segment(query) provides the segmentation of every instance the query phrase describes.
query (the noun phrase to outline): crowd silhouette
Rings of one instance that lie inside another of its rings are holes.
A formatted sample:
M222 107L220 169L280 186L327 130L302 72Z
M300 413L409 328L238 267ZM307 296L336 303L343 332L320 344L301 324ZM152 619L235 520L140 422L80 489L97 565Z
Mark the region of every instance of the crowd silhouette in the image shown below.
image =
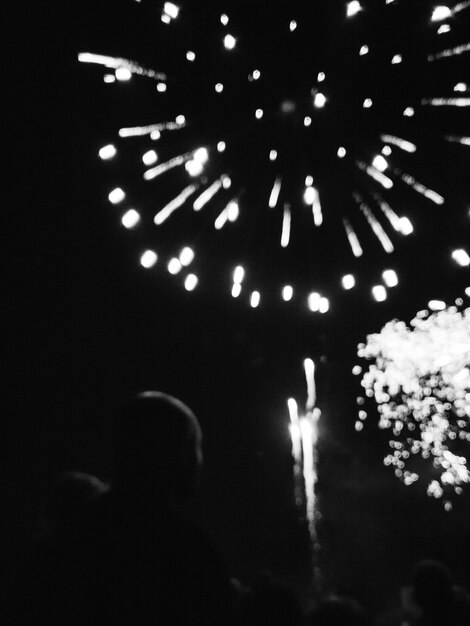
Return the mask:
M334 593L313 599L308 607L302 606L295 589L269 571L256 572L248 585L232 577L223 556L207 535L186 513L198 489L203 461L201 428L193 412L179 400L162 392L148 391L131 396L117 411L113 424L113 470L110 485L87 473L67 472L58 478L45 499L41 533L32 541L24 561L12 577L2 602L0 623L21 626L43 623L53 626L131 625L150 624L166 626L341 626L438 626L470 625L470 601L464 589L455 585L445 564L431 560L418 561L411 575L411 584L396 609L372 618L354 598Z

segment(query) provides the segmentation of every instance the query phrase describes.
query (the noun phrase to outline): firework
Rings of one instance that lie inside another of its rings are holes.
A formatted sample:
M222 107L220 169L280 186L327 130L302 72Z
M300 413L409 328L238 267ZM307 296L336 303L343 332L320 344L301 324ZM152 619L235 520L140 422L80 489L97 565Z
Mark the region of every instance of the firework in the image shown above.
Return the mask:
M188 245L196 252L189 268L173 274L185 285L189 272L200 279L189 283L209 286L257 307L271 301L296 302L313 312L326 313L340 290L351 291L361 287L379 303L387 299L392 283L381 280L382 271L393 271L393 259L407 243L407 236L421 236L412 221L415 213L439 225L445 215L467 212L464 195L453 183L458 162L468 157L468 81L464 63L470 49L463 22L470 2L448 6L394 1L370 2L294 2L285 8L260 2L224 4L224 14L210 1L203 12L197 2L164 3L158 21L154 2L130 2L146 26L152 21L158 43L153 53L155 69L125 58L81 51L78 61L104 69L105 88L119 93L139 86L134 110L125 116L135 118L135 126L121 126L98 153L116 180L121 174L127 182L108 191L124 228L138 230L146 242L153 241L156 272ZM245 280L230 282L235 266L245 267ZM372 276L367 256L373 255L378 274ZM462 249L459 258L468 258L468 251Z
M305 359L304 365L307 387L307 399L305 405L305 414L299 416L298 404L292 397L287 401L290 420L290 430L292 445L292 454L294 462L294 484L295 502L307 519L312 551L313 571L313 583L318 592L321 585L321 577L318 559L320 547L318 539L317 526L319 515L316 490L318 475L317 467L318 463L318 422L321 415L320 409L315 406L316 402L315 369L314 362L310 359Z
M460 494L464 485L470 482L470 475L466 456L470 442L470 309L457 306L447 307L443 301L433 300L428 305L434 312L422 311L407 325L402 321L394 320L387 323L379 333L368 335L366 344L359 345L358 356L373 362L361 377L366 396L374 399L377 404L380 428L390 430L394 437L388 442L391 449L384 459L384 463L394 468L395 475L408 486L424 475L428 495L444 499L448 508L451 502L445 497L452 493ZM361 407L356 429L361 430L367 414ZM425 462L422 470L418 470L418 459ZM357 365L353 373L360 374L361 368ZM363 399L359 398L359 404L364 405Z

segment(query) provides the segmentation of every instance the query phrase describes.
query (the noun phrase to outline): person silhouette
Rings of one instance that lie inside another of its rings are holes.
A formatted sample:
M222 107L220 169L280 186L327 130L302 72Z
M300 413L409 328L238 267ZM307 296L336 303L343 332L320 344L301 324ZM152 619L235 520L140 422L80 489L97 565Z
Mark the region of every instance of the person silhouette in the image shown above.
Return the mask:
M28 601L8 606L10 624L35 624L40 616L51 625L65 624L76 626L95 624L131 625L157 623L166 626L232 624L232 587L225 562L205 533L185 515L184 510L197 490L203 461L201 428L193 412L179 400L162 392L146 391L135 395L125 401L116 413L113 425L113 471L109 490L93 501L64 533L51 539L46 558L33 564L35 576L26 576L30 588L19 587L11 597Z

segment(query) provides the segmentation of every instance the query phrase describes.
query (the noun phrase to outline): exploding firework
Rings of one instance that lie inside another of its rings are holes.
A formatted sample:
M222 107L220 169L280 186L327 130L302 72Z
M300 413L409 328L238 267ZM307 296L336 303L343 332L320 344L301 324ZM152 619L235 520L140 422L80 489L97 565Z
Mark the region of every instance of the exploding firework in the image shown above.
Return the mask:
M339 290L349 291L359 287L380 303L400 282L393 258L414 237L426 238L430 231L419 233L419 220L442 230L451 213L459 225L469 221L461 166L468 157L468 84L464 61L470 50L464 20L470 1L449 7L390 0L379 2L290 2L288 7L254 0L224 4L224 14L216 2L188 3L129 2L153 35L146 63L103 54L81 52L78 60L105 68L103 81L120 96L135 88L136 98L125 117L136 122L122 126L98 154L112 169L112 179L124 181L109 189L109 198L125 228L142 233L140 259L143 268L164 268L190 291L208 285L234 298L243 298L254 308L270 301L296 301L313 312L327 313ZM467 250L460 248L454 264L470 265Z
M362 382L366 396L375 399L378 407L380 428L392 430L393 438L388 442L391 449L384 459L384 463L394 468L395 475L408 486L419 480L420 474L425 476L428 495L438 498L445 497L452 493L460 494L464 485L470 482L470 476L466 456L470 442L470 308L437 306L437 302L432 302L435 308L442 308L432 313L422 311L412 320L409 328L404 322L395 320L386 324L379 333L367 336L367 343L359 346L358 356L374 362L363 375ZM362 406L356 426L359 431L367 415ZM446 507L451 507L450 502L446 500ZM363 399L359 397L359 404L363 405ZM361 373L357 365L355 373Z

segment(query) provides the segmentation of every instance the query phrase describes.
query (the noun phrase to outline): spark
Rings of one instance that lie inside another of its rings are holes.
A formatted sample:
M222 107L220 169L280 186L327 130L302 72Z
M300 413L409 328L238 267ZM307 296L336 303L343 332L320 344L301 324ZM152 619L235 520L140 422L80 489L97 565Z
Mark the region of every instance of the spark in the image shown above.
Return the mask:
M151 180L170 170L183 164L187 162L191 157L193 153L188 153L174 157L168 161L148 170L145 171L143 176L145 180Z
M109 69L119 70L126 69L131 73L147 77L152 78L158 81L166 81L167 78L165 74L154 70L147 69L132 61L118 57L114 57L85 52L78 53L78 61L82 63L88 63L101 65Z
M320 294L316 292L312 292L308 297L308 306L311 312L317 312L320 310L321 296Z
M157 213L154 218L154 222L156 225L160 225L169 218L172 213L183 205L190 196L195 193L198 187L197 185L189 185L182 191L172 200Z
M282 180L280 177L277 177L273 185L270 196L268 206L269 204L269 208L273 208L276 206L281 188Z
M152 250L149 249L144 252L143 253L140 258L140 263L144 268L148 269L154 266L156 263L158 259L157 254Z
M130 209L121 217L121 222L124 227L128 229L132 229L140 222L141 218L139 213L134 209Z
M236 284L240 284L243 282L245 275L245 271L243 267L244 266L237 266L234 271L233 276L233 282Z
M286 248L289 244L290 239L291 223L291 213L289 205L286 204L284 207L282 227L281 242L281 247Z
M470 146L470 137L455 136L451 135L445 135L445 140L449 142L460 143L460 144Z
M388 269L381 274L387 287L394 287L398 285L398 277L395 271L396 270Z
M416 145L409 141L395 136L389 135L381 135L381 140L385 143L394 145L407 152L412 153L416 152Z
M226 34L224 38L224 47L228 50L232 50L235 48L236 44L236 38L230 34Z
M428 55L428 61L432 62L443 58L447 58L460 55L466 52L470 51L470 43L466 43L460 45L453 48L446 49L438 53L434 54Z
M108 200L113 204L117 204L121 202L125 199L126 195L123 189L119 187L115 187L108 195Z
M326 102L326 98L324 94L320 92L317 92L314 96L314 106L317 108L322 108L325 106Z
M363 255L363 251L358 238L351 224L347 219L343 219L343 225L346 232L347 237L354 256L359 257Z
M113 158L117 153L116 147L112 144L107 144L109 145L104 146L100 149L98 153L100 158L103 160L108 160Z
M253 291L250 298L250 305L252 308L256 308L259 306L260 302L260 293L257 291Z
M351 17L355 15L361 11L363 7L359 4L361 3L356 0L347 3L347 17Z
M291 285L287 285L283 287L282 292L282 299L286 302L292 300L293 294L293 288Z
M470 106L470 98L466 98L460 97L462 98L438 98L424 99L420 102L424 105L439 106L445 106L466 107Z
M153 150L149 150L142 155L142 160L144 164L148 166L152 165L156 163L158 159L157 153Z
M188 274L188 275L185 280L184 285L186 290L189 291L193 291L196 287L198 284L198 277L194 274Z
M354 276L351 274L347 274L342 277L341 282L344 289L347 290L353 289L356 283Z
M123 82L129 81L132 77L132 73L129 68L125 67L117 67L115 71L116 80Z
M445 200L441 195L431 189L420 183L412 176L408 174L404 173L400 173L398 169L396 172L400 175L402 180L408 185L409 185L419 193L432 201L436 204L440 205L444 204Z
M179 259L175 257L172 257L168 263L167 268L169 273L173 275L174 275L178 274L181 270L182 269L182 265Z
M131 137L135 137L147 135L152 135L152 133L158 133L157 138L159 138L159 134L163 131L167 131L176 130L182 127L182 125L172 121L170 122L166 122L144 126L128 127L123 128L119 129L118 133L120 137L124 138Z
M372 287L372 294L374 298L377 302L382 302L386 300L387 298L387 292L384 286L382 285L376 285Z
M452 252L452 257L459 266L465 267L470 265L470 258L466 250L462 249L457 249Z
M194 211L199 211L216 195L223 185L222 178L220 178L212 183L207 189L203 191L200 195L195 201L193 205Z
M191 264L195 257L195 254L192 248L185 246L181 251L179 256L179 260L182 266L186 267Z

